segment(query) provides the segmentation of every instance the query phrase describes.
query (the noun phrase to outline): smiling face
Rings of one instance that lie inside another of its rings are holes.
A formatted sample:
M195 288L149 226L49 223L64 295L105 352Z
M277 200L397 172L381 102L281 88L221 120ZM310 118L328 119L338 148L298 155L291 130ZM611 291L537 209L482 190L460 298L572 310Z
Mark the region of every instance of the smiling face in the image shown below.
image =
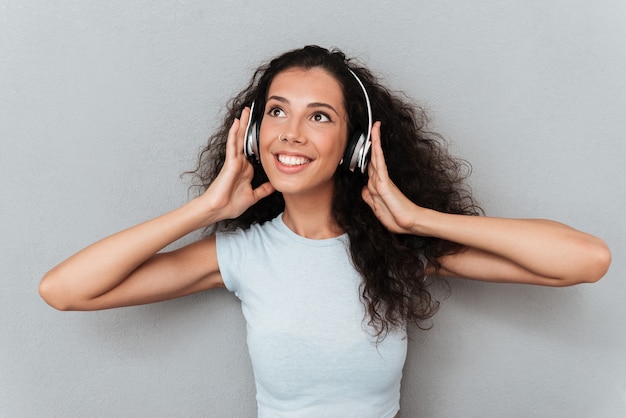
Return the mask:
M272 185L286 197L290 195L302 195L332 198L333 186L333 176L343 156L347 141L348 122L342 89L338 81L325 70L316 67L310 69L296 68L288 69L276 75L269 87L260 132L259 150L263 167Z

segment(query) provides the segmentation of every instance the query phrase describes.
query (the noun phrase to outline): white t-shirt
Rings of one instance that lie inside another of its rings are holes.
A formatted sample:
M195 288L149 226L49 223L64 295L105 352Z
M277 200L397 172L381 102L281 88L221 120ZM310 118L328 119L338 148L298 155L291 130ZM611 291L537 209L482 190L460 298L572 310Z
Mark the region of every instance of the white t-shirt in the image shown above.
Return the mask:
M363 305L359 297L360 276L353 267L349 253L347 235L321 240L307 239L296 234L285 225L280 214L275 220L243 230L217 234L217 256L222 277L226 287L240 299L247 324L247 341L255 377L259 417L338 417L383 418L395 416L399 409L400 384L406 353L406 333L402 331L389 333L383 341L376 344L373 330L368 326Z

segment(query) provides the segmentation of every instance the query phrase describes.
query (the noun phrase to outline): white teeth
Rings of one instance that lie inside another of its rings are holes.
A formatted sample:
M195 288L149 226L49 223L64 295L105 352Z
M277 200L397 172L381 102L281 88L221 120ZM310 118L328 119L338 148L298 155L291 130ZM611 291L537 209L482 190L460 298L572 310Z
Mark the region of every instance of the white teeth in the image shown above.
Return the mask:
M280 155L279 153L278 158L278 159L281 163L285 165L292 166L302 165L307 163L311 161L307 158L301 157L290 156L284 155Z

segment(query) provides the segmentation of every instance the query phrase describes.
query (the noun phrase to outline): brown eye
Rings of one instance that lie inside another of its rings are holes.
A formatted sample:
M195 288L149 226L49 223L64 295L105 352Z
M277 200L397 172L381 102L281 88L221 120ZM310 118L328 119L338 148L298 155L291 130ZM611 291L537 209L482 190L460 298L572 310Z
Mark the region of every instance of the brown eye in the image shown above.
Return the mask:
M327 122L331 121L330 117L326 114L322 112L318 112L314 114L312 118L315 122Z
M271 107L267 113L269 116L276 117L280 117L284 116L284 111L279 107Z

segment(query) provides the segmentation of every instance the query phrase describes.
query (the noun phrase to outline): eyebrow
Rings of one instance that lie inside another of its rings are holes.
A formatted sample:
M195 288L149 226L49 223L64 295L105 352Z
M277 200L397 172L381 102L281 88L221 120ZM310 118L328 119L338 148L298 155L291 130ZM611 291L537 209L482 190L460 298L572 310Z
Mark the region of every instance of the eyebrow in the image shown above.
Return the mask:
M307 108L323 107L331 110L338 116L340 115L339 114L337 110L331 105L323 102L312 102L308 104L307 103ZM289 100L281 96L278 96L275 95L268 97L267 101L274 100L276 100L283 103L290 104Z

